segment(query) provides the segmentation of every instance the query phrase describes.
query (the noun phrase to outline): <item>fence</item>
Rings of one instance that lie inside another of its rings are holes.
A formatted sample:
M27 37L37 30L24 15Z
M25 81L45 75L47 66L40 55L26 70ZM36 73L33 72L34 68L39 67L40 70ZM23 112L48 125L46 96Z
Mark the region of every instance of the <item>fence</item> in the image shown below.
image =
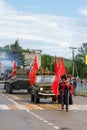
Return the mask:
M77 82L77 86L76 90L78 94L85 95L87 95L87 83L85 83Z

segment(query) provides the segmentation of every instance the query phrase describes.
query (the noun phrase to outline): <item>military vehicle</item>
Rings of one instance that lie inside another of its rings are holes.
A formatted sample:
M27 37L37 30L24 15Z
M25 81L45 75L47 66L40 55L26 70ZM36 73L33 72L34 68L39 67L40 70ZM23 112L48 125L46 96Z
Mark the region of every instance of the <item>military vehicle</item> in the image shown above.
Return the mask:
M13 91L14 90L26 89L29 94L31 90L29 83L28 72L28 71L22 68L17 68L16 71L16 73L14 77L11 76L11 74L7 75L7 77L4 84L4 89L7 91L5 92L11 94Z
M56 101L56 97L54 93L52 92L51 87L52 83L54 80L55 76L53 75L49 75L46 74L42 75L36 75L36 83L32 86L31 87L31 102L38 103L40 102L40 98L46 98L44 99L48 98L52 98L52 101Z

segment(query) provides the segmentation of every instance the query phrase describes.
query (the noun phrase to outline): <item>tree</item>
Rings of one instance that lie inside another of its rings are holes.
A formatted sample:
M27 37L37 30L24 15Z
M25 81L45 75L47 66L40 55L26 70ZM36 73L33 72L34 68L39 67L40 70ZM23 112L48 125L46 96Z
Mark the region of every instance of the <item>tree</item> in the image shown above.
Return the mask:
M12 43L10 46L10 47L12 55L12 58L13 56L16 61L17 59L18 65L24 65L24 55L22 54L22 50L23 50L21 46L19 44L18 38L13 45Z
M75 58L76 59L77 59L83 62L84 64L85 62L85 56L87 53L87 43L82 43L82 46L80 48L79 46L78 53Z
M13 53L21 52L22 51L22 47L20 45L19 47L19 43L18 38L13 45L12 43L10 49L11 47L11 51L15 52Z
M82 46L78 48L78 53L75 57L75 61L77 66L77 69L79 70L78 73L79 71L79 76L82 78L87 78L87 65L85 63L85 56L87 53L87 41L86 43L82 43Z
M45 54L43 55L41 55L41 65L44 70L45 70L46 66L50 71L53 71L53 57L49 55Z
M44 70L46 68L47 66L49 70L53 72L54 72L54 57L46 54L42 55L41 56L41 65ZM72 63L73 62L69 59L64 58L65 66L67 73L70 74L68 73L72 71L69 71L69 69ZM58 61L60 61L60 57L56 57Z
M10 46L9 45L5 45L7 46L4 46L3 50L4 48L4 51L9 51L10 49L9 50Z

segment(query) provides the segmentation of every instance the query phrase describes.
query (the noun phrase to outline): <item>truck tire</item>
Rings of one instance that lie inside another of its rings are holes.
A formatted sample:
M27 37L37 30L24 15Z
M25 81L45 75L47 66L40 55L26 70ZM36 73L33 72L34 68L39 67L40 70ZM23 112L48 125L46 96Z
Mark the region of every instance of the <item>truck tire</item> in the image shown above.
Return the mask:
M28 88L27 91L30 95L31 92L31 88Z
M9 83L7 87L9 87L7 89L9 90L7 90L9 94L12 94L12 87Z
M40 98L38 94L35 94L34 97L34 103L39 103L40 102Z
M56 97L52 97L52 102L56 102Z
M6 84L6 93L8 93L8 88Z
M35 95L31 94L31 102L34 102L34 96Z
M4 90L6 90L6 84L4 84Z

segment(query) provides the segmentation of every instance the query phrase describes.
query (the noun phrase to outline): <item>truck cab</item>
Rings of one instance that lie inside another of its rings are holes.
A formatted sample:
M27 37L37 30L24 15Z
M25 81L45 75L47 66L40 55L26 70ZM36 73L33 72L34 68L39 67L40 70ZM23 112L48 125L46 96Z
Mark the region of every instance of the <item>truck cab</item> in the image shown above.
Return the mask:
M40 102L40 98L46 98L44 99L48 98L52 98L52 101L56 101L56 97L54 93L52 92L51 87L52 83L54 80L55 76L54 75L50 75L44 74L46 75L36 75L36 83L32 86L31 87L31 101L35 103L39 103Z

